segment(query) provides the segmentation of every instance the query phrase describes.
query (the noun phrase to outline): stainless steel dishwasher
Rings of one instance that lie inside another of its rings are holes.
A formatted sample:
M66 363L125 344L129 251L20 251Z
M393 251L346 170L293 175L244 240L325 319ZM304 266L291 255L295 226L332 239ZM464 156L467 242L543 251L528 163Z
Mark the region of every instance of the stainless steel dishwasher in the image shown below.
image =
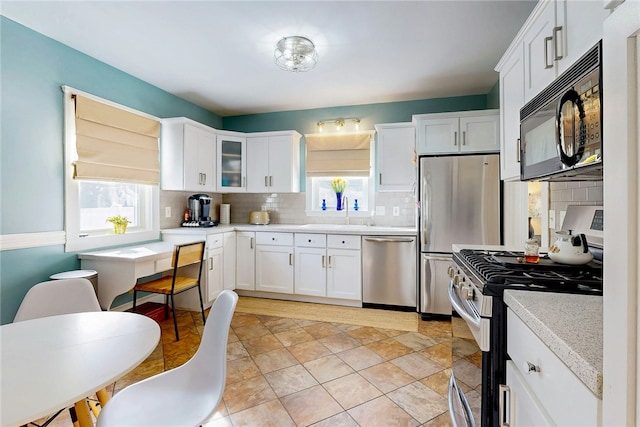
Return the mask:
M363 289L363 307L376 307L415 311L417 307L417 249L415 236L362 236Z

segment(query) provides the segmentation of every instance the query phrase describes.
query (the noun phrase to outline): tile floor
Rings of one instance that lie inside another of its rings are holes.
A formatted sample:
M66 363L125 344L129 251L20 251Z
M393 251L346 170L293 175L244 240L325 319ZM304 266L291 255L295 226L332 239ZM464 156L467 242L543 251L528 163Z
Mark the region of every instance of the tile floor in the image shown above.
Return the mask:
M227 380L223 401L204 426L393 426L450 426L446 394L451 358L451 327L448 321L420 321L419 332L407 332L335 323L330 323L248 314L236 312L232 321L228 345ZM129 384L184 363L193 355L199 344L202 321L197 312L178 312L181 341L175 342L172 320L161 322L162 341L145 362L114 385L112 391L116 393ZM68 416L57 420L52 426L69 425Z

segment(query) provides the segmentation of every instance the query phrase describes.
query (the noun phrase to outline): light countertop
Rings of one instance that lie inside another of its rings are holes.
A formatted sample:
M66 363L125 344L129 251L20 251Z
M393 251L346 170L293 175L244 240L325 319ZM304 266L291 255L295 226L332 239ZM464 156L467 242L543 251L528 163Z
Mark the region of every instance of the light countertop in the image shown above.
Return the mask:
M215 227L201 228L196 228L182 227L162 230L162 234L182 234L197 233L213 234L231 231L275 232L312 233L356 235L405 235L417 236L417 229L413 227L370 226L351 224L347 225L343 224L306 224L302 225L288 224L253 225L249 224L231 224L229 225L220 225Z
M598 296L528 291L506 290L504 294L504 301L513 311L570 369L598 398L602 400L603 337L602 297Z
M114 259L122 261L147 261L166 257L167 253L172 254L174 247L173 243L161 242L154 242L150 243L132 245L111 249L101 250L82 252L77 254L78 258L82 260L105 260Z

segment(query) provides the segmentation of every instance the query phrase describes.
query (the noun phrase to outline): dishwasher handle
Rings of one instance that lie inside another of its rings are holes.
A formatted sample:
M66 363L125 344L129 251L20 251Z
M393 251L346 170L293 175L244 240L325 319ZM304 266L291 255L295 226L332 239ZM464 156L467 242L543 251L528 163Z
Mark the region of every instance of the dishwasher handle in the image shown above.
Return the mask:
M414 242L414 238L392 238L386 237L382 238L370 237L363 238L367 241L379 243L393 242L408 243Z

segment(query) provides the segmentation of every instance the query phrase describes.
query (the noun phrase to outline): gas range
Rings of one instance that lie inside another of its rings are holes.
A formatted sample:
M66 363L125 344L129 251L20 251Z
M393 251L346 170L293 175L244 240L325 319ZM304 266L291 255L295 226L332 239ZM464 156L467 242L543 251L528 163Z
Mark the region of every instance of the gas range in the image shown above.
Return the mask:
M594 261L584 265L572 265L555 263L545 256L540 257L540 263L532 264L523 262L524 252L504 251L495 251L471 249L464 249L453 254L453 261L458 270L453 272L460 275L467 281L471 282L481 294L491 296L501 296L504 290L509 289L528 290L602 295L602 262Z

